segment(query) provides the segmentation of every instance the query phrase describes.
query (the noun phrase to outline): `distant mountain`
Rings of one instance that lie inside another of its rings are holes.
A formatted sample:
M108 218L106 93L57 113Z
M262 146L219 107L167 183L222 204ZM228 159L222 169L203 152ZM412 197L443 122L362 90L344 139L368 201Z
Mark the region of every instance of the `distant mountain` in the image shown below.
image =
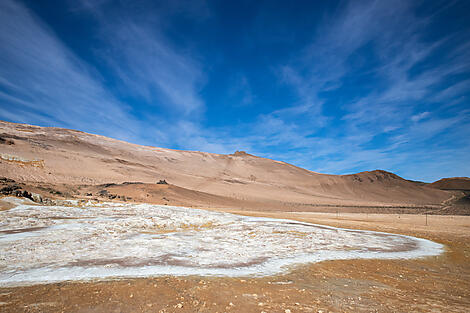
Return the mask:
M443 190L463 190L470 191L470 178L468 177L455 177L451 178L444 178L430 184L427 186Z

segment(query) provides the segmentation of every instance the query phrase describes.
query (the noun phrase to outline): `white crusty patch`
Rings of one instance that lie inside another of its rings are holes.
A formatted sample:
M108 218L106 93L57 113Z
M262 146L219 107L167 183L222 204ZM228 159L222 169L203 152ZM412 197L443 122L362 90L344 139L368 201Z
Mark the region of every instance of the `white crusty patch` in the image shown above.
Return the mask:
M427 240L401 235L336 228L287 220L251 217L180 207L140 204L107 203L96 205L89 203L84 206L40 206L17 202L18 206L12 209L0 212L0 285L7 286L74 280L100 279L122 277L144 277L162 275L261 276L279 273L293 265L337 259L372 258L412 258L437 255L443 251L443 246Z

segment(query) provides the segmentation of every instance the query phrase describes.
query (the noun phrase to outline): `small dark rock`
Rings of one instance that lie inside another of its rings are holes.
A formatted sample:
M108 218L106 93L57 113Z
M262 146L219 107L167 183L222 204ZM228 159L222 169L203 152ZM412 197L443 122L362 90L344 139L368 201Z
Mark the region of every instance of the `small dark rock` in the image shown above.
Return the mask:
M12 141L12 140L1 137L0 138L0 144L13 145L14 145L14 141Z
M169 184L165 181L167 180L160 180L155 184L163 184L167 185Z
M15 181L15 180L4 177L0 177L0 183L14 183Z
M8 185L10 186L6 186L0 189L0 194L7 195L16 194L15 191L17 191L22 188L21 187L17 185Z
M32 194L25 190L22 191L18 190L19 196L20 197L28 198L29 199L34 201Z

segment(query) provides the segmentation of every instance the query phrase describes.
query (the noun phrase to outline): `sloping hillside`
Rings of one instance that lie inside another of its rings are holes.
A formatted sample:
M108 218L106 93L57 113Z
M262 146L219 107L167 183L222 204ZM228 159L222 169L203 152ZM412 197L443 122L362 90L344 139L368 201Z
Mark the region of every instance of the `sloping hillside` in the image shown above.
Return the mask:
M182 188L237 200L262 202L269 201L299 205L341 205L355 206L408 205L437 205L451 196L450 192L419 185L401 178L394 174L379 170L349 175L331 175L316 173L279 161L258 157L242 152L226 155L192 151L183 151L137 145L101 136L84 133L79 131L56 128L46 128L28 125L0 122L0 175L17 181L75 185L97 185L107 183L119 183L133 181L152 183L162 179Z
M431 187L443 190L461 190L470 191L470 178L466 177L454 177L452 178L444 178L437 181L428 185L430 187Z

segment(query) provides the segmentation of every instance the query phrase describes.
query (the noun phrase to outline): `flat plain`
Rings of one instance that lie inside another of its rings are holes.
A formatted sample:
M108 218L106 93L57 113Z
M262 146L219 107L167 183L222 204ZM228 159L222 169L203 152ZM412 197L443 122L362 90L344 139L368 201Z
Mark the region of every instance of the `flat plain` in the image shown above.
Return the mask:
M454 216L428 216L428 225L425 225L425 215L396 215L276 212L231 211L243 215L293 219L300 221L348 228L374 230L415 236L432 240L444 244L446 252L438 256L407 260L352 260L328 261L298 266L283 274L258 278L241 277L229 278L194 276L177 277L173 276L163 276L151 278L87 282L68 282L0 289L1 312L411 312L466 312L470 306L470 217Z

